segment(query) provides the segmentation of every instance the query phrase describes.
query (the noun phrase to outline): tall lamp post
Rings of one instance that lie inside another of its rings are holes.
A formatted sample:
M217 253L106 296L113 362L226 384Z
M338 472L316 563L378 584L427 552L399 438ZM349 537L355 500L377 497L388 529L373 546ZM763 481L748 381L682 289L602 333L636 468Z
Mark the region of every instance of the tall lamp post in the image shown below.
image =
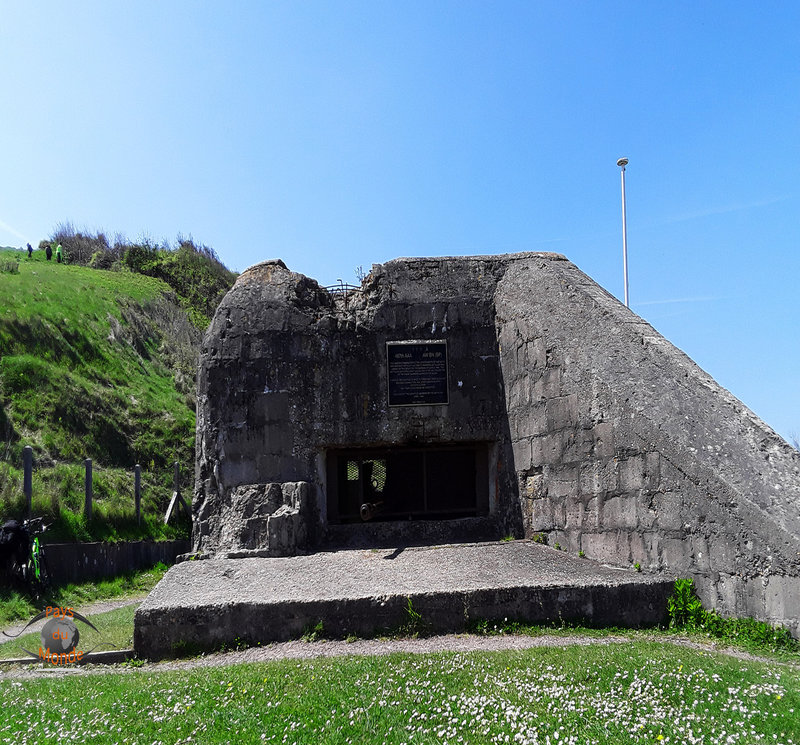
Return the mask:
M617 164L621 169L622 210L622 225L623 247L623 262L624 284L624 305L629 308L629 293L628 272L627 249L626 209L625 176L625 168L628 163L628 158L623 157L617 160Z

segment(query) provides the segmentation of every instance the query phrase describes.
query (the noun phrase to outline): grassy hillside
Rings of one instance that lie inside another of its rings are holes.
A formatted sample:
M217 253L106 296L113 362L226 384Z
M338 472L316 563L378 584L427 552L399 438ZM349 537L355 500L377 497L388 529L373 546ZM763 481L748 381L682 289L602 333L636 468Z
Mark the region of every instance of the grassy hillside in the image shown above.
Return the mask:
M145 506L150 514L148 529L160 534L155 514L162 513L171 493L172 461L179 460L188 487L193 469L194 427L194 378L199 331L190 321L171 288L161 280L126 271L106 271L46 261L43 251L35 251L32 258L21 252L0 252L0 517L18 516L22 506L22 450L25 444L34 448L34 501L36 514L48 513L58 520L57 531L78 537L123 537L136 532L133 523L132 469L135 463L142 464ZM93 458L95 507L98 519L87 527L80 516L83 503L83 458Z

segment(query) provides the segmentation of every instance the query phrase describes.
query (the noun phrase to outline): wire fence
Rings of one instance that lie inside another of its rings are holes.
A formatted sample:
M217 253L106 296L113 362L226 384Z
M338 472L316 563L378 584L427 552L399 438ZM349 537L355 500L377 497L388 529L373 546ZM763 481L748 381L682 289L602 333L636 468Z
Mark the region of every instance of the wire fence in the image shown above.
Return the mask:
M164 524L168 523L173 514L181 507L187 516L191 515L190 509L182 495L180 484L181 477L179 461L173 461L173 492L164 517ZM33 456L33 447L25 446L23 450L23 492L25 499L25 514L29 518L32 512ZM92 517L94 497L94 468L92 459L87 458L83 461L84 471L84 498L83 513L87 522L91 521ZM135 513L137 524L141 525L141 506L142 498L141 477L142 469L140 464L135 464L133 472L133 492Z

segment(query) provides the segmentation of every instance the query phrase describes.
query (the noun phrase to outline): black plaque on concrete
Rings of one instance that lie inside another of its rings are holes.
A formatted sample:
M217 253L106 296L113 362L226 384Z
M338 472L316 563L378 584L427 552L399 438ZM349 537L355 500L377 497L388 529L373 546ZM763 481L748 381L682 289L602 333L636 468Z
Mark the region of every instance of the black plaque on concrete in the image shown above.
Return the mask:
M444 405L449 403L447 350L447 341L399 341L386 343L387 356L388 402L390 406Z

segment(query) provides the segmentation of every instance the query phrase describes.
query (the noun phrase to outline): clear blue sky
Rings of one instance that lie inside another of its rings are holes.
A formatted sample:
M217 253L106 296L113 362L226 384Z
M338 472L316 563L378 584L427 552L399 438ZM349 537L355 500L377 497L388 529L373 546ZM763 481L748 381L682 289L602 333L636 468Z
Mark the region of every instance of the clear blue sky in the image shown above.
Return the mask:
M471 254L540 250L561 252L617 297L622 297L619 157L626 155L631 306L785 437L800 431L800 245L800 4L792 2L571 2L567 0L340 2L43 1L3 3L0 37L2 184L0 188L0 245L36 244L64 220L94 231L173 240L179 232L215 248L224 262L236 271L273 256L326 284L355 278L355 269L400 256Z

